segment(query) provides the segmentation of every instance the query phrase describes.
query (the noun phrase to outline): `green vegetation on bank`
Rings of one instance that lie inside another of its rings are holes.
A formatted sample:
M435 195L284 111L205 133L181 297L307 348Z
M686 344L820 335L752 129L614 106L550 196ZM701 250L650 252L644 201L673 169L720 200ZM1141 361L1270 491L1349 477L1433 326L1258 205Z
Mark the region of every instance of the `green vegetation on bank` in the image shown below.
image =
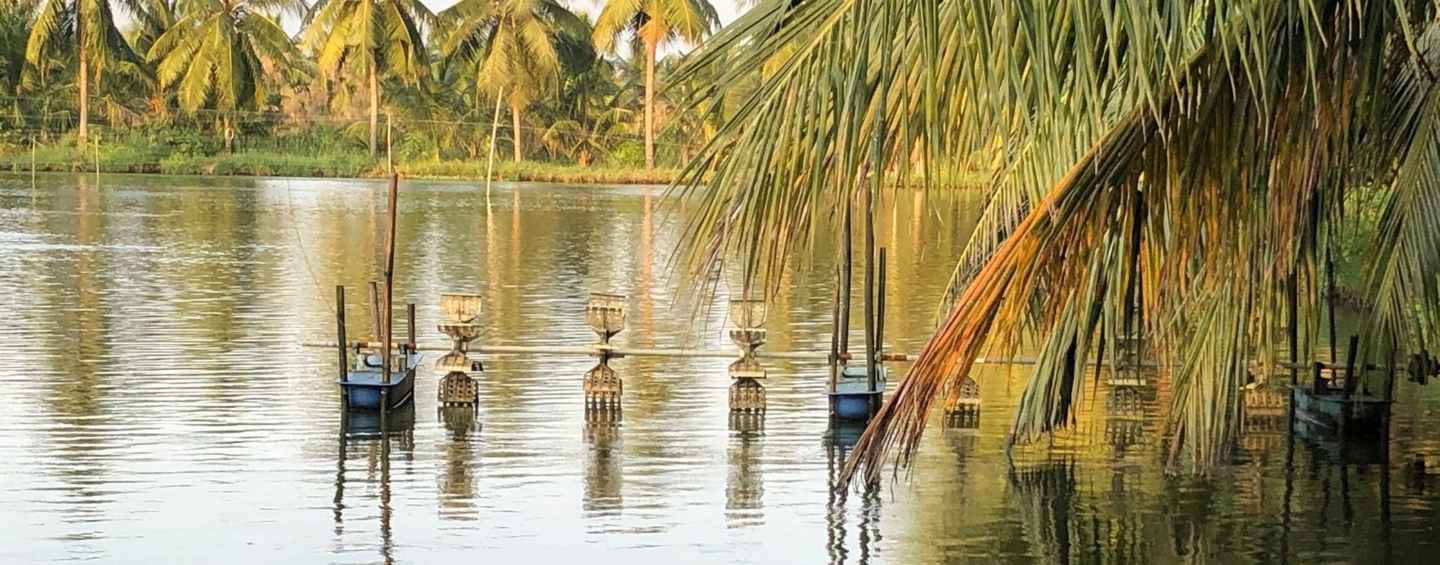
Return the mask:
M382 178L389 168L384 158L371 159L361 151L337 151L321 154L308 155L269 149L257 149L231 153L221 152L213 155L170 152L132 144L101 144L99 151L81 152L68 143L38 145L33 152L33 168L42 172L93 172L98 162L101 172L187 175L306 177L329 178ZM680 173L677 169L646 170L642 167L606 164L588 166L528 161L518 163L497 159L494 165L494 179L503 181L557 182L579 184L668 184ZM487 160L481 158L476 160L400 159L394 165L404 177L419 179L485 179ZM32 167L32 153L28 148L0 147L0 171L29 171Z
M658 55L681 41L694 45L717 27L715 11L705 0L661 0L643 5L603 5L598 14L574 12L557 0L465 0L437 13L416 0L249 0L140 2L17 0L0 3L0 166L29 169L33 143L37 169L70 171L95 168L97 140L101 170L151 173L354 177L381 174L388 152L412 176L484 177L474 165L494 150L501 179L589 182L669 182L683 163L713 136L716 121L732 104L706 96L702 80L679 84L669 80L684 54ZM305 27L293 36L278 22L299 16Z

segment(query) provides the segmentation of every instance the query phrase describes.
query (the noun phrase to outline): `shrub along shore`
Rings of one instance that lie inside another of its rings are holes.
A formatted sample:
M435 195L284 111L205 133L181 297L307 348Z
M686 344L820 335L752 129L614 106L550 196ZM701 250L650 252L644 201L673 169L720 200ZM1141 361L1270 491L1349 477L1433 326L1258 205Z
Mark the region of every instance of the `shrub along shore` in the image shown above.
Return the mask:
M388 172L387 162L356 153L338 153L326 155L298 155L266 150L258 150L210 155L158 154L152 150L126 145L102 145L100 151L83 154L72 146L41 145L32 152L11 147L0 153L0 170L23 172L33 169L43 172L95 172L97 161L101 172L217 176L264 176L330 178L383 178ZM655 169L610 165L585 166L525 161L517 163L497 157L494 167L494 179L501 181L521 181L584 184L668 184L679 176L680 169ZM419 179L484 179L486 172L486 160L447 160L397 161L395 167L404 177Z
M102 144L98 150L79 151L69 139L58 143L43 144L33 148L0 144L0 171L27 172L32 169L43 172L94 172L97 164L103 173L123 173L210 176L246 176L332 178L383 178L389 173L385 159L372 159L362 151L292 152L269 148L249 149L232 153L186 152L161 145L138 142ZM613 185L617 184L666 185L676 180L683 171L679 168L659 168L647 170L637 164L604 163L586 166L538 161L514 162L498 154L494 163L494 179L498 181ZM478 180L486 177L487 160L483 157L475 159L397 158L394 166L405 178L443 180ZM955 175L938 179L942 186L969 188L980 186L990 178L990 173L966 167L958 167Z

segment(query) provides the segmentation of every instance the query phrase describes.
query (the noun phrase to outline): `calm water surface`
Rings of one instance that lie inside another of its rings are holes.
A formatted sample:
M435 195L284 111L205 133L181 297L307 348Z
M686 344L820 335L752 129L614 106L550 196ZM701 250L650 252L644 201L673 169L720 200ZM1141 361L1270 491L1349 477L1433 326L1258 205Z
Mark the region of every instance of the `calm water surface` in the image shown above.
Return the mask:
M398 414L389 439L345 438L331 351L296 347L297 342L331 339L333 285L351 285L350 335L367 331L360 285L377 277L383 236L383 184L360 181L61 176L0 178L0 341L10 348L0 365L0 563L453 563L469 557L508 563L1304 563L1440 563L1440 477L1413 471L1416 459L1440 464L1439 402L1431 390L1404 383L1388 457L1351 450L1344 456L1286 434L1284 417L1251 417L1233 463L1208 479L1164 475L1160 431L1164 385L1139 407L1121 411L1103 386L1089 394L1076 430L1007 459L1002 442L1024 372L989 369L979 376L985 394L978 427L933 427L913 472L874 490L836 495L828 488L855 432L827 433L823 365L769 361L769 412L761 423L729 421L724 360L623 359L614 364L625 380L624 412L619 422L586 420L579 386L588 358L488 358L476 417L437 410L435 372L421 372L414 409ZM396 300L418 303L422 341L435 343L440 291L481 293L487 343L576 345L593 340L581 313L590 290L628 294L632 321L616 342L637 346L722 346L723 311L693 320L692 285L675 284L667 263L679 231L655 189L500 185L488 203L474 184L406 182L401 200ZM928 333L936 299L967 236L975 202L961 195L906 195L888 200L878 223L879 241L892 249L889 335L891 350L917 351ZM790 271L770 316L768 349L827 349L832 242L815 241L814 258Z

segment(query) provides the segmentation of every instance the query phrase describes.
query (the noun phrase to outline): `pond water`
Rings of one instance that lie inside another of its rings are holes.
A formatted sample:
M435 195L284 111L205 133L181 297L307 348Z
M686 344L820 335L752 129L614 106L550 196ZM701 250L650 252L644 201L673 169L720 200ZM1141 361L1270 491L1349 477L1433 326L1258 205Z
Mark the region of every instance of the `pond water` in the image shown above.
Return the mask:
M1048 444L1005 453L1003 442L1025 369L986 368L978 374L983 396L979 422L932 426L913 470L872 490L836 493L829 488L856 430L829 431L822 363L767 361L769 410L760 423L728 418L726 359L622 359L613 364L624 380L623 412L617 422L587 418L580 391L587 357L487 357L476 416L437 410L437 372L421 370L414 408L397 414L386 439L345 437L331 350L298 347L298 342L333 340L333 285L350 286L349 334L368 332L362 284L378 278L384 219L382 182L54 175L0 177L0 341L9 348L0 364L0 563L91 561L109 563L443 563L473 557L504 563L1212 563L1434 563L1440 550L1440 437L1434 391L1402 382L1389 449L1343 451L1288 434L1284 414L1250 416L1232 463L1205 479L1164 474L1162 432L1164 383L1129 409L1115 409L1116 391L1090 387L1076 427ZM627 294L631 323L615 342L639 347L725 347L723 308L697 308L669 266L680 229L656 188L498 184L489 200L475 183L403 183L395 300L418 304L420 342L439 342L439 292L481 294L485 343L581 345L593 340L582 313L591 290ZM973 195L907 193L886 199L876 239L891 250L887 340L892 351L916 352L932 326L933 308L968 233L977 202ZM833 242L818 237L770 307L768 350L828 350Z

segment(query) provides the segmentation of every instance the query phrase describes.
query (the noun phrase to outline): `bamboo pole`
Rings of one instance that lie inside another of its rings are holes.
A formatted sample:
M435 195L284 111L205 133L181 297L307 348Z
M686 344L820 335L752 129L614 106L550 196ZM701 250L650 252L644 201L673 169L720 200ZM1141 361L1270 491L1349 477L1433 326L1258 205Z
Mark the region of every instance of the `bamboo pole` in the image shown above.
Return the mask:
M348 359L346 341L347 343L345 316L345 290L343 285L336 285L336 311L337 343L339 374L339 380L345 383L348 379Z
M876 393L880 363L879 356L877 306L875 292L875 202L878 198L885 166L885 153L884 146L887 124L886 107L890 78L892 40L884 35L894 33L888 10L881 25L882 40L886 46L881 55L881 68L877 81L879 102L871 132L871 152L866 167L869 173L869 186L865 194L865 297L867 376L867 392ZM872 416L879 410L878 394L869 396L870 412Z
M1358 384L1357 371L1355 364L1358 351L1358 344L1359 336L1352 334L1349 339L1346 358L1345 373L1345 380L1343 386L1342 398L1349 399L1355 391Z
M416 308L414 303L407 303L407 344L409 349L413 350L416 344Z
M849 329L851 312L853 269L853 224L852 215L854 202L847 202L844 217L842 249L843 276L839 336L840 334L839 351L842 355L848 353L849 347Z
M834 392L837 382L839 370L840 317L841 309L841 294L842 274L838 264L834 271L835 292L832 304L831 335L829 370L828 392Z
M377 282L371 281L368 286L369 299L371 310L371 320L372 328L371 347L376 347L383 341L382 338L383 333L380 302L380 296Z
M866 190L864 194L865 226L865 238L864 251L865 255L863 289L865 297L863 307L865 319L864 323L867 381L867 392L874 392L876 388L878 364L875 360L876 348L875 259L873 190ZM873 396L870 396L870 411L872 415L878 408ZM870 173L878 180L879 174L877 170Z
M1298 356L1299 351L1298 324L1298 275L1292 274L1289 281L1288 290L1288 329L1290 372L1290 385L1297 385L1299 373Z
M887 279L887 247L879 248L877 297L876 297L877 309L875 327L875 347L874 358L876 358L877 375L874 379L878 381L878 374L880 363L883 359L885 327Z
M1326 299L1328 315L1329 342L1330 350L1330 361L1332 365L1338 363L1338 348L1336 331L1335 310L1335 280L1334 267L1329 246L1327 242L1325 262L1327 274L1327 282Z
M392 172L389 179L388 200L388 230L386 242L386 255L383 275L385 293L383 318L384 316L384 347L382 353L384 360L383 378L382 382L387 384L391 382L391 360L390 356L393 333L392 319L393 313L393 289L394 247L395 241L398 192L398 175Z

